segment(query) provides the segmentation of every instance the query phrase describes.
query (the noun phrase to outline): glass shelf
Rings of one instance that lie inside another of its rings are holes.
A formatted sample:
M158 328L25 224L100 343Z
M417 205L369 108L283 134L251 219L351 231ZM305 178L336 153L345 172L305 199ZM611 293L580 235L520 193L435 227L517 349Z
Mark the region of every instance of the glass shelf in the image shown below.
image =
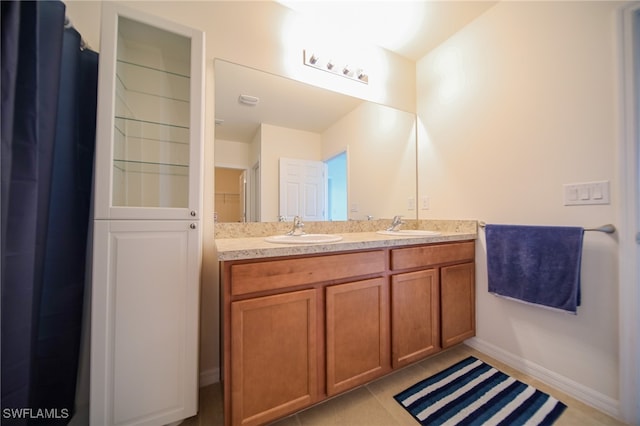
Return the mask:
M113 129L111 174L112 182L112 206L161 207L184 208L189 205L190 181L194 170L190 165L192 157L191 123L193 114L191 100L191 38L122 17L118 20L118 36L116 45Z
M117 132L114 145L114 167L123 172L130 173L161 174L183 176L188 176L188 161L189 129L186 127L125 117L115 117L115 128Z
M163 99L188 103L190 96L190 77L175 72L164 70L119 59L117 61L116 76L122 86L126 92L161 98Z
M188 79L191 77L185 74L158 68L156 67L132 62L122 59L117 59L117 63L122 64L130 65L131 66L158 72L165 74L181 77Z
M188 144L189 142L189 127L167 123L163 123L123 116L115 116L115 128L122 136L142 139L162 141L162 142Z
M131 160L114 159L114 168L115 168L123 172L132 173L155 174L163 175L182 176L188 176L189 165L178 164L162 163Z

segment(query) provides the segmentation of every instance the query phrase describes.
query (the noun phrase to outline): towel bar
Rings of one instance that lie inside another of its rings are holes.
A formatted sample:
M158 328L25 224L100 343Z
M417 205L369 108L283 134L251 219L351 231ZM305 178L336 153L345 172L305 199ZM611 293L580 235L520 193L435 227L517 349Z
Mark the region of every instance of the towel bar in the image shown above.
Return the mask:
M610 224L606 224L596 228L585 228L585 231L595 231L602 232L610 234L616 233L616 229L614 225ZM482 221L479 221L478 224L483 229L486 225L486 223Z

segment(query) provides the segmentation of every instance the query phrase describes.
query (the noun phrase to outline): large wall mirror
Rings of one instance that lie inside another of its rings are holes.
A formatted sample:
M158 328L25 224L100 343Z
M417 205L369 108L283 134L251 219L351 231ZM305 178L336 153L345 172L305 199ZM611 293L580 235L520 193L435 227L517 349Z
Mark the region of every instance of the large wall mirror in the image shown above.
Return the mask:
M307 221L362 220L388 218L398 214L410 219L416 219L416 122L414 114L359 99L258 70L221 60L215 60L215 209L218 222L258 222L290 221L297 214Z

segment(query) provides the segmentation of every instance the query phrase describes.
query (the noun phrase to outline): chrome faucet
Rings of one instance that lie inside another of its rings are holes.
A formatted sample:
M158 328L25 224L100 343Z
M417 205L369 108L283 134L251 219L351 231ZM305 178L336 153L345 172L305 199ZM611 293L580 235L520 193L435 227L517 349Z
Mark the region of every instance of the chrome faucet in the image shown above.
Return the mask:
M403 216L397 215L393 218L391 225L391 226L386 229L388 231L394 231L394 232L399 230L398 228L406 222L401 221L402 217Z
M303 229L304 228L304 224L300 216L295 216L293 220L293 228L286 234L296 236L304 235L305 233Z

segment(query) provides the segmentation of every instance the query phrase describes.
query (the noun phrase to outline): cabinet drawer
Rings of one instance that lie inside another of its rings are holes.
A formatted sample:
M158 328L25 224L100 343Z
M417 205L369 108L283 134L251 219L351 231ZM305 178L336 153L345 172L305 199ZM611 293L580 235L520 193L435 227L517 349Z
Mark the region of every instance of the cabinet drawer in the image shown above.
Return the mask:
M242 264L235 264L231 266L231 295L240 295L254 292L284 288L297 285L310 284L353 277L370 274L383 273L385 269L385 251L375 251L303 258L274 260L261 262Z
M469 241L459 243L430 245L415 247L397 249L391 250L391 270L397 270L451 263L457 263L470 261L474 261L475 257L475 242Z

